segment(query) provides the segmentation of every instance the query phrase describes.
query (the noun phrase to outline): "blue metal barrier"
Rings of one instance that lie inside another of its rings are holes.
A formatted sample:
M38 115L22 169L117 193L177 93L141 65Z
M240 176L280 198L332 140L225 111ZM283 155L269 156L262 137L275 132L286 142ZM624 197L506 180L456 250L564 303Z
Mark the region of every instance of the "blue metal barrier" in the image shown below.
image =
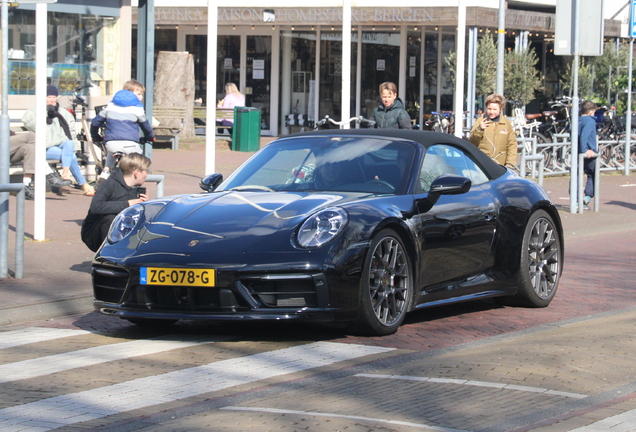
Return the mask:
M24 229L25 223L24 219L25 213L25 195L23 183L11 183L7 184L0 184L0 192L16 192L16 222L15 229L16 233L15 248L15 266L14 273L16 279L23 279L24 259ZM0 278L6 278L8 275L8 253L2 253L0 257ZM8 252L6 244L0 247Z

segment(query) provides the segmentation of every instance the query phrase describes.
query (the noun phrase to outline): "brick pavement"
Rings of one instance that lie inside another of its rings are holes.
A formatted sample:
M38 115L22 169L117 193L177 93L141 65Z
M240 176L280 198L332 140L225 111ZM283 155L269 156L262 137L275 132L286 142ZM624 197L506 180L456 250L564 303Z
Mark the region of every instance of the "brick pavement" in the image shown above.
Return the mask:
M636 431L636 373L633 367L636 345L632 343L636 318L636 307L620 311L474 340L443 349L425 351L401 350L372 355L360 362L352 361L269 378L259 382L216 390L142 409L129 410L106 418L69 426L64 430L134 430L155 432L205 430L231 431L308 430L340 431L376 430L413 431L433 426L442 431L460 430L481 432L516 431L566 432L626 412L635 416L624 418L621 431ZM144 357L139 361L120 361L92 367L86 365L68 372L3 386L3 401L11 406L18 402L53 397L92 388L112 388L116 396L116 384L209 363L216 369L226 360L301 344L314 335L304 331L305 338L286 335L292 342L276 342L271 332L269 340L261 340L246 332L240 340L194 345L188 348ZM72 342L115 343L112 333L97 335L84 335L71 342L36 345L31 355L49 354L72 349ZM182 339L194 329L190 326L175 326ZM137 333L137 337L147 338L155 332L147 329L145 335ZM12 350L15 356L29 355L23 350ZM120 337L131 338L131 333L121 332ZM127 326L128 331L139 332L134 326ZM240 376L249 369L239 368Z

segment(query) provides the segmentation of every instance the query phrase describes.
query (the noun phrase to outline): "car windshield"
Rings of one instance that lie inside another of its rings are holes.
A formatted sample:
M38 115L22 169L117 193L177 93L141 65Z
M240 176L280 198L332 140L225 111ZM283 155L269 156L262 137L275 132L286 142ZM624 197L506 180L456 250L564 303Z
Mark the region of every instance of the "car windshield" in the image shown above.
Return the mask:
M385 138L346 135L348 136L331 136L301 137L280 140L272 143L260 151L229 177L217 190L311 191L325 191L329 192L342 191L381 194L404 194L408 183L408 177L415 154L415 143L403 141L395 141Z

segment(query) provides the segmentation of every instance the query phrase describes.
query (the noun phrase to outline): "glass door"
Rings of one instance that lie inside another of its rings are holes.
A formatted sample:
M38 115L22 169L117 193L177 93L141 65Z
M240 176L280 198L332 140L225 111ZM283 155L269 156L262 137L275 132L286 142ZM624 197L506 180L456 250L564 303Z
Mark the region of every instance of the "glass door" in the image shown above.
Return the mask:
M241 92L244 93L240 81L240 70L241 58L240 41L241 37L237 35L219 35L217 43L217 84L216 89L217 101L225 97L225 85L228 83L234 83Z
M374 109L380 104L379 91L380 84L387 81L399 84L400 35L399 30L397 32L385 31L364 31L362 34L362 56L361 79L362 102L361 111L365 117L369 117Z
M247 35L246 46L246 70L245 85L246 105L250 107L260 108L261 112L261 129L270 131L271 127L271 85L272 75L271 71L272 61L272 36L266 35L251 35Z

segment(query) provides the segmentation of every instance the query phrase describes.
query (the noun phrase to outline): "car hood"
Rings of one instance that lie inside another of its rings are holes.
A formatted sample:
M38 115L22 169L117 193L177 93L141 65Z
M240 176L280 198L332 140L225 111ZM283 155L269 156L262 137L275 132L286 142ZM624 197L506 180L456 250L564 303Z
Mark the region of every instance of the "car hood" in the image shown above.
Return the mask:
M142 251L160 250L164 252L213 252L234 253L245 252L266 241L262 249L281 250L275 243L283 242L284 247L289 248L291 231L309 215L321 208L344 204L353 197L349 194L253 192L229 192L178 196L171 200L154 200L146 203L146 222L136 235L138 242L130 241L128 247L134 247Z

